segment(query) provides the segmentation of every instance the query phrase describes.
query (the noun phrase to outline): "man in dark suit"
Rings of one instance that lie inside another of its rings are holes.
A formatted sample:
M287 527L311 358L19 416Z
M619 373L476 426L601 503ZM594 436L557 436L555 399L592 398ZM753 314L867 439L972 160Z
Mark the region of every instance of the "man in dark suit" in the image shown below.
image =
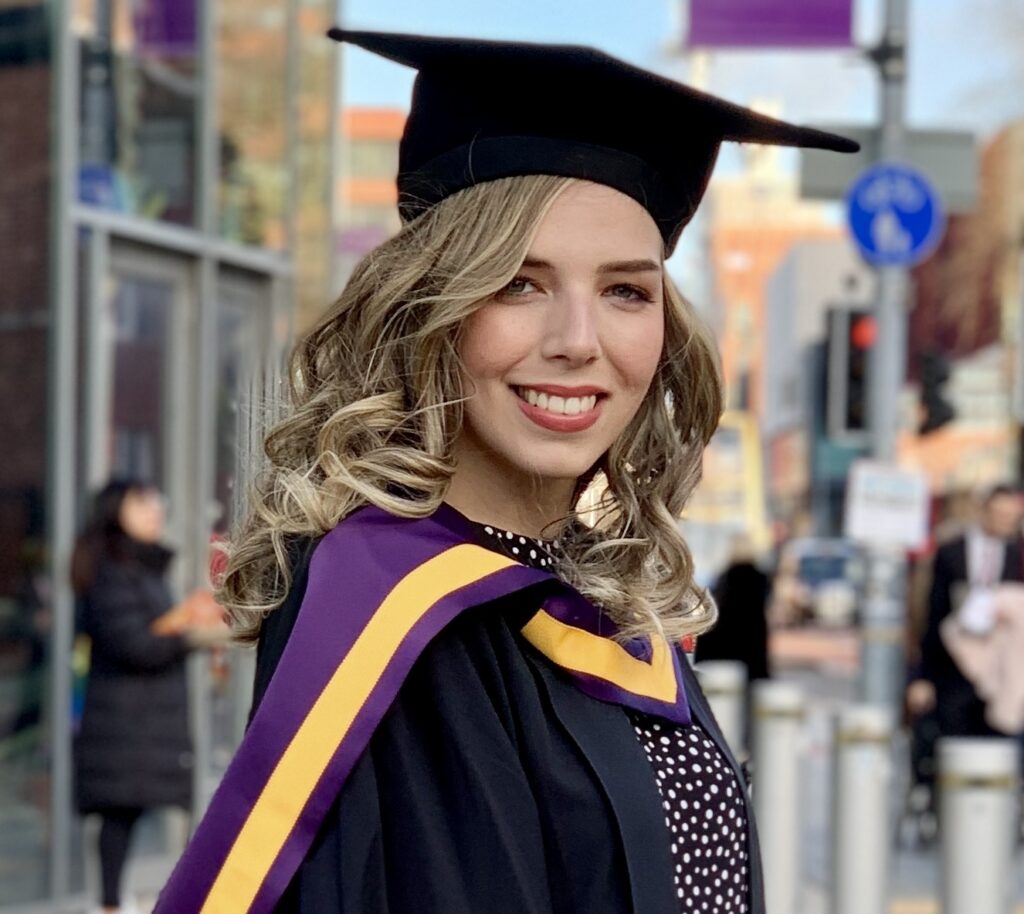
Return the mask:
M962 674L946 649L940 634L940 625L946 617L961 607L972 589L992 587L1000 582L1024 582L1024 568L1019 539L1021 508L1019 493L1007 486L999 486L989 491L982 504L979 522L964 534L941 546L935 554L926 628L922 642L918 677L908 688L908 706L913 713L920 714L934 708L940 733L944 736L981 736L1000 735L987 724L984 715L985 707L972 685Z

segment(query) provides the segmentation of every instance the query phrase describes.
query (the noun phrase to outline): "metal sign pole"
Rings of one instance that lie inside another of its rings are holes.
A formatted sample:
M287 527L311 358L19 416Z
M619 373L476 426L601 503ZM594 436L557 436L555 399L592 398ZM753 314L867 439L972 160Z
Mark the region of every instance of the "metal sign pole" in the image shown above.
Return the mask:
M862 612L861 700L893 709L899 707L905 675L902 636L905 613L905 560L901 551L890 548L872 551L869 556L868 591ZM877 340L871 356L870 387L872 454L877 461L889 464L895 463L901 393L905 376L907 269L902 266L880 266L877 270ZM883 161L900 162L905 150L904 106L907 0L887 0L885 30L881 44L871 54L881 77L882 120L880 154Z

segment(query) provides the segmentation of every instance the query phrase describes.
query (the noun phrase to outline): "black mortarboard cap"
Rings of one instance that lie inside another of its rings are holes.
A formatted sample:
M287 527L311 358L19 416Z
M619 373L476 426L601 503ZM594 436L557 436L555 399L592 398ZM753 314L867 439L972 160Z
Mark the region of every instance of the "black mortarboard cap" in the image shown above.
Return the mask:
M731 141L855 152L859 144L841 136L779 121L631 65L587 47L433 37L335 29L328 33L333 39L355 45L418 71L409 115L400 147L398 183L400 214L407 221L458 190L498 178L530 174L549 174L580 178L612 187L640 202L654 218L670 251L694 214L708 184L721 142Z

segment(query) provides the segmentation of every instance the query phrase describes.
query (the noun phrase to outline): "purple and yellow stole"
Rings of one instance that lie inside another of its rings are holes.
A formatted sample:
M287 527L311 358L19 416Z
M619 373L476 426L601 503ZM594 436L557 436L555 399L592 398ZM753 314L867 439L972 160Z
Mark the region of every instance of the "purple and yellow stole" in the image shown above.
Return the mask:
M452 620L467 609L536 585L540 606L522 630L524 637L589 695L688 725L690 719L677 654L665 640L623 643L613 640L616 628L597 608L546 572L526 566L473 542L474 531L459 513L446 506L422 520L399 519L373 507L358 510L322 539L311 556L308 583L294 628L258 710L205 815L158 901L155 914L240 914L272 911L304 858L326 814L413 665L430 641Z

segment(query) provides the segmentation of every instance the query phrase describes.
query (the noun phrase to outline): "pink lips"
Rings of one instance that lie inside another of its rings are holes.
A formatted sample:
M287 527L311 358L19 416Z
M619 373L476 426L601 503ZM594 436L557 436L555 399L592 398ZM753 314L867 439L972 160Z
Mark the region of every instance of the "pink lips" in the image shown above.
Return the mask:
M587 412L570 415L557 414L529 403L513 392L519 407L526 417L539 426L548 430L566 433L583 431L593 426L600 417L603 399L600 395L606 393L602 389L594 387L585 387L571 388L554 385L531 385L531 389L537 390L552 395L565 397L599 395L595 407Z

